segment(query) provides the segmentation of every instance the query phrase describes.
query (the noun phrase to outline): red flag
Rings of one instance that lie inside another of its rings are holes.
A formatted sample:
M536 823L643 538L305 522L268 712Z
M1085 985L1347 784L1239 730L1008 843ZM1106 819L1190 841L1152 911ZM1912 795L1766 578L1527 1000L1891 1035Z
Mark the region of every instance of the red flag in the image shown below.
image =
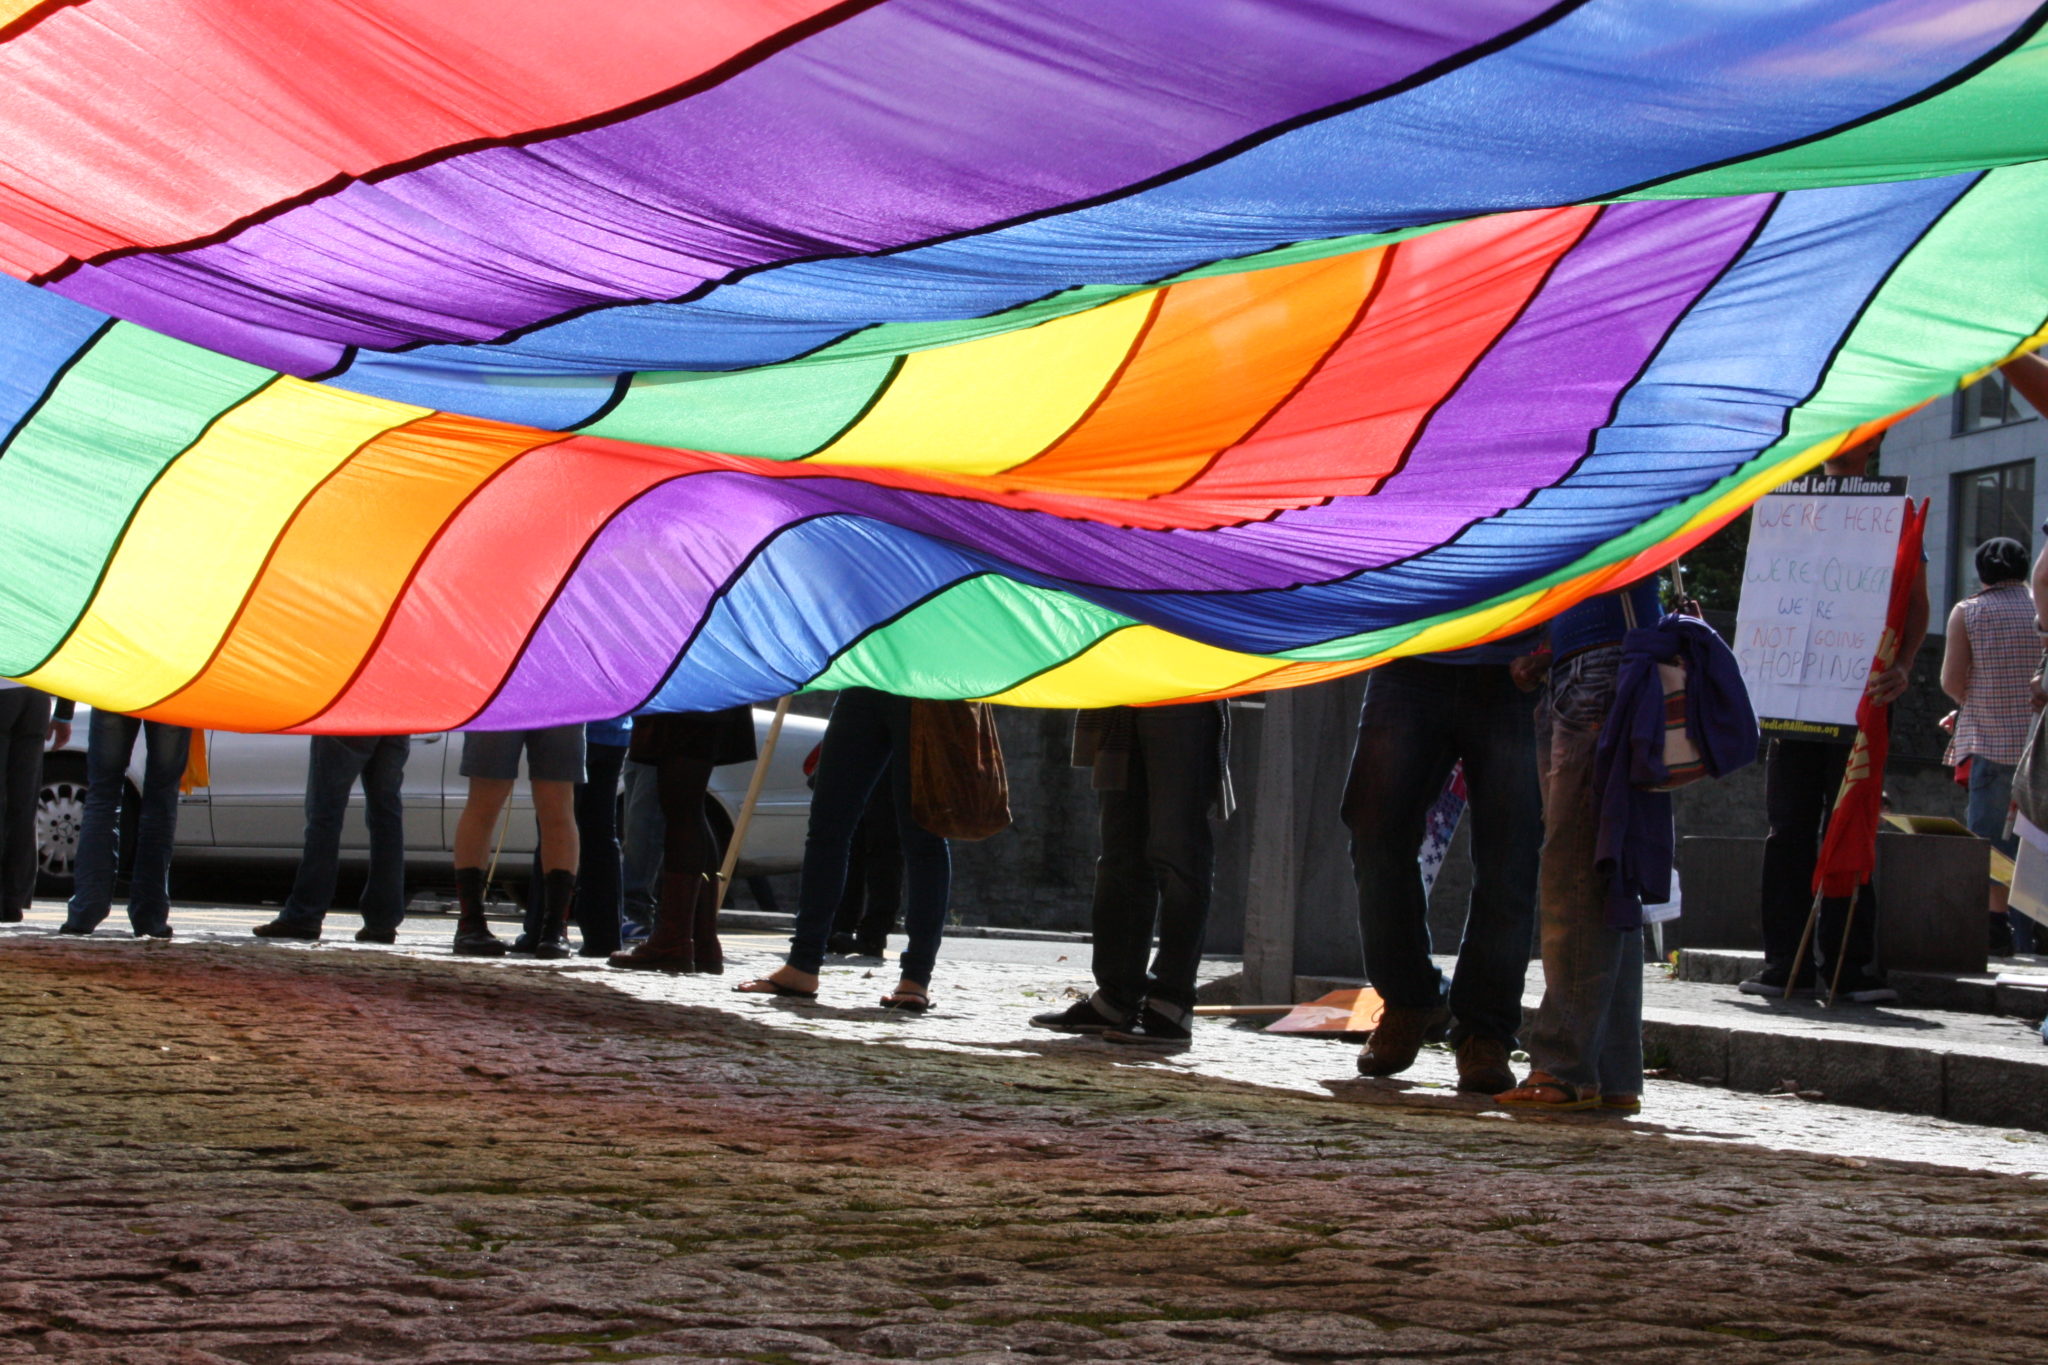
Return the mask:
M1815 869L1814 892L1829 898L1846 898L1872 879L1876 859L1876 840L1881 814L1883 778L1888 753L1891 706L1875 706L1866 692L1857 705L1858 728ZM1885 626L1872 663L1872 676L1890 668L1896 659L1911 591L1922 568L1921 548L1928 503L1923 499L1916 510L1909 499L1896 555Z

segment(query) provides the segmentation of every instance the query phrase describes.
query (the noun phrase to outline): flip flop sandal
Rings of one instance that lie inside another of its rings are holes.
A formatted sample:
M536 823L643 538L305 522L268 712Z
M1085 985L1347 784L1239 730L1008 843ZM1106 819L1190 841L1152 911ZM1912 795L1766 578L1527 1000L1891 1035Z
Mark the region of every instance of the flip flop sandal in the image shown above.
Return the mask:
M883 1008L921 1014L930 1011L933 1006L929 997L917 993L898 990L889 993L881 997L880 1003Z
M1593 1109L1601 1103L1597 1095L1582 1093L1575 1087L1553 1079L1532 1077L1519 1086L1496 1096L1494 1100L1504 1108L1542 1112L1573 1112Z
M1638 1114L1642 1111L1643 1105L1641 1096L1636 1094L1604 1094L1600 1097L1599 1108L1605 1111L1627 1114Z
M763 978L737 985L732 988L735 993L761 995L814 1001L819 993L815 990L800 990L769 978Z

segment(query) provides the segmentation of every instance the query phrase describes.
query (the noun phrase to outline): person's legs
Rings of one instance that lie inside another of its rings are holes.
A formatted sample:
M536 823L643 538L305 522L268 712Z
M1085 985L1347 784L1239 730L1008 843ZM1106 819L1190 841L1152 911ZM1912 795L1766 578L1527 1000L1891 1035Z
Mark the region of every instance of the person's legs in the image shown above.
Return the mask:
M1214 838L1208 812L1217 787L1220 721L1214 704L1201 703L1179 707L1139 708L1136 717L1137 746L1146 777L1145 848L1158 899L1158 941L1146 989L1147 1003L1183 1028L1191 1024L1200 961L1212 897Z
M1143 1005L1146 995L1146 967L1158 911L1158 887L1146 848L1148 775L1143 751L1130 754L1123 790L1098 790L1100 851L1096 864L1091 911L1091 968L1097 988L1094 1004L1097 1013L1110 1020L1129 1021Z
M617 820L619 781L627 750L625 745L588 744L586 748L586 779L574 788L574 815L580 845L579 876L574 908L582 939L581 956L605 957L619 948L622 911L622 859Z
M2015 765L2000 764L1974 754L1970 761L1967 812L1967 827L2009 856L2017 855L2018 836L2006 834ZM2032 919L2007 908L2008 888L1995 881L1990 883L1987 908L1995 925L2005 926L2005 937L2010 937L2013 952L2030 953L2036 950Z
M1521 1022L1521 997L1536 926L1536 890L1544 824L1531 717L1535 699L1514 686L1504 667L1462 669L1470 675L1454 725L1467 784L1474 883L1449 999L1454 1018L1452 1041L1483 1037L1512 1051ZM1613 664L1597 657L1587 660L1587 684L1612 694ZM1554 715L1553 726L1566 721Z
M1640 930L1617 932L1606 926L1607 876L1595 866L1599 816L1593 791L1599 728L1611 703L1618 651L1598 650L1561 664L1552 676L1552 742L1544 800L1540 869L1541 939L1546 991L1527 1044L1535 1071L1567 1086L1592 1092L1604 1085L1603 1060L1627 1043L1614 1035L1617 1024L1626 1033L1629 1000L1634 999L1639 1054L1641 953ZM1633 972L1633 993L1624 977ZM1623 1064L1616 1083L1627 1080Z
M714 927L718 849L707 818L707 790L714 766L707 760L671 754L655 765L666 844L663 854L661 894L646 939L609 957L612 966L687 972L699 971L697 922L708 897ZM710 945L721 968L723 953L716 953L715 928Z
M1458 757L1451 742L1450 719L1458 704L1454 691L1459 666L1397 661L1372 672L1368 683L1342 812L1350 830L1366 976L1391 1010L1432 1011L1444 1002L1444 978L1431 959L1431 943L1417 857L1428 814Z
M0 689L0 922L18 922L32 900L37 869L36 816L42 769L42 756L52 705L49 695L29 687Z
M855 951L881 957L901 911L903 875L902 849L897 831L893 799L884 802L871 798L857 835L857 844L861 851L861 874L864 884L860 919L854 929ZM878 793L884 786L878 782Z
M110 914L119 853L118 830L121 806L125 793L127 764L143 722L134 718L95 708L91 716L87 748L87 789L74 868L74 888L62 932L89 933Z
M947 841L918 825L913 811L911 769L910 702L907 698L892 697L886 713L890 759L885 769L894 797L906 886L904 925L907 943L899 965L900 983L928 990L943 935L950 898L950 851Z
M664 834L654 765L628 759L623 766L624 818L622 861L622 889L625 919L640 931L621 928L630 937L642 937L653 918L661 872Z
M304 808L306 817L301 858L289 893L275 921L256 930L261 937L290 937L305 934L317 935L332 902L338 875L340 843L349 794L376 748L376 737L315 736L310 740Z
M1823 819L1836 790L1825 782L1829 755L1837 747L1813 741L1773 739L1766 759L1766 811L1769 831L1764 844L1760 906L1767 972L1788 973L1804 932L1812 902L1812 884ZM1801 987L1811 985L1811 965L1801 968Z
M377 934L393 933L405 917L406 896L405 885L406 852L402 794L405 768L411 745L410 735L377 736L359 776L365 794L367 831L370 845L368 874L358 907L365 929Z
M825 955L832 920L843 894L851 842L873 788L890 761L890 734L886 713L887 695L869 689L851 688L839 693L826 731L816 775L799 886L797 918L786 968L775 978L798 989L812 989Z
M500 956L507 948L490 930L484 914L485 874L497 822L512 792L517 771L520 742L519 732L474 732L466 735L460 773L468 779L466 799L456 825L453 856L459 910L453 946L457 955Z
M168 880L176 824L179 787L187 761L192 731L184 727L149 721L142 723L145 749L144 781L139 810L137 850L131 881L128 914L136 935L168 938Z

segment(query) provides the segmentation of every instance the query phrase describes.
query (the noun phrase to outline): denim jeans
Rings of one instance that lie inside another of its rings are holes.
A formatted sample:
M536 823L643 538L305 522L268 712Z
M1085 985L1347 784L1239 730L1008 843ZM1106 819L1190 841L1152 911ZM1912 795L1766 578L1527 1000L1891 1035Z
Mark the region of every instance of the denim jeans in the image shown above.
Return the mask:
M1400 659L1371 672L1342 812L1351 831L1367 979L1390 1006L1428 1009L1446 1002L1443 977L1434 964L1418 858L1428 815L1456 762L1464 762L1476 876L1449 996L1454 1040L1477 1035L1513 1046L1521 1017L1521 995L1534 937L1540 803L1532 727L1533 699L1514 685L1505 666Z
M0 688L0 910L19 912L27 909L32 899L37 870L36 819L44 751L53 702L49 694L25 687Z
M663 865L664 832L655 765L627 759L623 765L624 816L622 862L623 918L644 930L653 923Z
M905 870L907 948L899 965L903 978L928 986L942 937L950 893L950 855L946 841L917 825L911 808L910 700L866 688L849 688L839 693L826 730L812 798L789 966L813 974L822 967L834 918L844 892L853 838L874 787L886 776L891 785Z
M845 891L835 918L832 937L851 936L858 950L880 953L893 930L902 904L903 859L898 836L892 786L882 780L862 814L852 846Z
M1091 921L1093 974L1101 994L1120 1014L1132 1014L1148 1000L1185 1012L1194 1009L1196 980L1211 901L1215 841L1207 813L1217 785L1220 719L1213 703L1133 709L1134 741L1123 790L1099 790L1101 853L1097 861ZM1148 976L1146 959L1152 948L1156 923L1158 940Z
M404 918L405 835L401 792L411 737L396 736L316 736L311 739L305 804L306 824L301 861L278 920L317 932L332 904L338 875L341 837L349 795L359 779L363 788L370 849L369 872L358 907L366 928L394 930Z
M1970 757L1966 822L1970 830L2011 857L2018 852L2018 834L2008 836L2005 831L2016 765L1996 763L1979 754ZM2005 915L2012 933L2015 953L2031 953L2036 951L2035 921L2020 912L2008 910Z
M1644 970L1642 929L1618 931L1606 927L1607 875L1595 867L1599 816L1593 788L1599 732L1612 703L1620 658L1619 647L1600 647L1580 652L1553 666L1548 685L1548 751L1544 764L1544 832L1540 868L1541 949L1547 987L1527 1045L1536 1068L1569 1085L1597 1088L1606 1095L1639 1095L1642 1090L1642 997Z
M1813 877L1827 818L1837 795L1851 745L1780 738L1771 741L1766 766L1767 835L1764 847L1760 908L1766 960L1771 967L1790 970L1813 903ZM1848 897L1824 900L1802 978L1819 968L1832 977L1838 956L1844 960L1849 975L1868 968L1874 958L1877 905L1873 888L1867 884L1858 890L1852 919Z
M181 779L189 753L190 729L95 709L92 713L87 746L87 795L81 825L74 886L67 917L70 927L90 931L110 914L119 850L119 822L126 789L126 769L139 733L144 738L146 755L139 810L138 835L127 910L131 925L138 933L166 925L168 918L168 881Z

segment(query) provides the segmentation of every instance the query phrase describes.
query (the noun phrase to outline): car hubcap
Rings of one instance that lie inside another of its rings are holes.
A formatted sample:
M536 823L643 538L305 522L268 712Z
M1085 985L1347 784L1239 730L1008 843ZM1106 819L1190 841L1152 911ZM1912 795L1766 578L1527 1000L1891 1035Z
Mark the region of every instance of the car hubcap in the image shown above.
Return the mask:
M36 818L36 830L39 868L47 876L67 879L73 875L83 811L85 791L83 784L60 781L46 785L41 789Z

